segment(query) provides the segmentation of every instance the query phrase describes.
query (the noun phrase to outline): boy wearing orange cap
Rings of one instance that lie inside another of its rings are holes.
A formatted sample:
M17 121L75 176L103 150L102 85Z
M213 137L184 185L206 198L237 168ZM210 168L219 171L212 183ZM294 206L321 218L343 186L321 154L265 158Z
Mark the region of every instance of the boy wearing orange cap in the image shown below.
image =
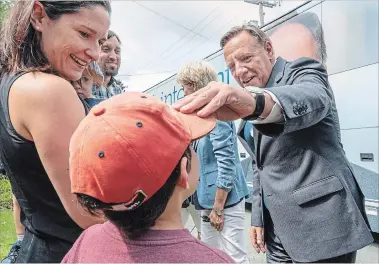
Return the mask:
M185 115L177 112L150 95L129 92L111 98L95 106L81 123L71 139L70 148L70 172L72 192L76 194L80 203L92 214L103 214L108 221L104 224L92 226L83 233L63 260L70 263L75 262L136 262L149 263L153 262L172 263L218 263L233 262L231 258L223 252L212 248L193 237L184 227L181 220L181 206L184 200L196 190L199 174L198 160L195 152L189 147L191 142L209 133L215 127L215 119L211 117L203 120L195 115Z

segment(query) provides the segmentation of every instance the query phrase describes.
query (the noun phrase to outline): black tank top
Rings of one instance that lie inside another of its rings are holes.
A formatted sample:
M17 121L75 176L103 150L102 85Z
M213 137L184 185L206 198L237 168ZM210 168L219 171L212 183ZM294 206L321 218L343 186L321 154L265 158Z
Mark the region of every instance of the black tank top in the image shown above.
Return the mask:
M58 239L70 243L74 243L83 230L72 220L65 210L44 168L40 159L34 143L24 138L17 133L10 121L8 101L9 93L11 87L16 80L25 73L18 73L13 75L4 75L1 79L0 88L0 157L3 163L8 177L11 183L13 193L16 197L21 209L21 221L28 231L43 239ZM87 113L88 111L87 105L84 105Z

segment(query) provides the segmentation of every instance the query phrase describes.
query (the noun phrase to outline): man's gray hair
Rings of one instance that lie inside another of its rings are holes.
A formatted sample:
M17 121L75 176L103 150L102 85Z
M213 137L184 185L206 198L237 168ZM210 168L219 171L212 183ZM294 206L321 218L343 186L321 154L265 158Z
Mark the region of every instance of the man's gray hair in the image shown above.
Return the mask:
M195 61L187 63L180 69L177 75L177 82L181 85L187 85L191 84L194 85L194 89L195 91L199 89L203 88L213 81L217 81L218 76L216 71L210 63L201 59L200 61Z
M221 38L220 43L221 48L225 48L224 47L230 40L244 31L248 33L254 38L256 39L257 43L263 47L269 41L270 41L268 37L265 32L260 29L259 28L252 25L245 24L241 26L236 26L232 28Z
M316 54L321 63L323 63L326 67L327 54L322 25L318 17L315 13L309 12L304 13L295 15L287 21L284 21L275 27L269 30L267 34L257 27L250 25L235 26L226 33L221 39L220 44L221 48L225 48L224 47L228 41L244 31L248 32L251 35L257 40L258 44L263 45L269 38L277 28L287 24L296 24L296 23L304 25L312 34L315 40L317 45L317 49Z

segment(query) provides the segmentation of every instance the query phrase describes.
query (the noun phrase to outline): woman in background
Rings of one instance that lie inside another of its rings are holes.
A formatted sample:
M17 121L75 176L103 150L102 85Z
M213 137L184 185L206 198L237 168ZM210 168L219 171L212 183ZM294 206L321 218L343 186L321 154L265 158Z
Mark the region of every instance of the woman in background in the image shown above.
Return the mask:
M200 163L200 179L197 191L198 202L201 208L201 240L210 245L227 253L235 262L248 264L249 262L244 246L245 197L249 196L249 192L239 157L237 145L236 128L234 122L225 122L217 121L216 127L207 135L202 138L198 141L197 151ZM179 70L177 81L183 86L185 95L191 94L207 85L213 81L217 81L217 73L211 65L205 61L198 61L188 63Z

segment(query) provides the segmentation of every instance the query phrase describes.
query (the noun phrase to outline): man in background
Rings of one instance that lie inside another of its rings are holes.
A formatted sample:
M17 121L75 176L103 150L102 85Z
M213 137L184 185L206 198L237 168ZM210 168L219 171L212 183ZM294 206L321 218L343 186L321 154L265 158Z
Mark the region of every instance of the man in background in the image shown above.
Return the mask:
M245 198L250 194L248 188L238 154L236 128L234 122L223 122L217 121L216 126L209 134L199 139L197 150L200 162L200 174L198 187L196 192L201 212L201 238L203 242L225 252L237 263L249 264L249 262L244 245ZM184 94L188 96L212 82L217 81L217 73L211 64L206 61L195 61L187 63L180 68L177 75L177 81L184 89Z
M115 79L115 76L117 76L120 66L121 62L121 43L120 39L116 33L110 30L109 30L106 41L102 44L101 49L100 55L98 63L103 72L104 76L104 82L102 86L94 85L92 91L95 98L100 99L107 99L113 96L124 92L127 87L120 81Z

